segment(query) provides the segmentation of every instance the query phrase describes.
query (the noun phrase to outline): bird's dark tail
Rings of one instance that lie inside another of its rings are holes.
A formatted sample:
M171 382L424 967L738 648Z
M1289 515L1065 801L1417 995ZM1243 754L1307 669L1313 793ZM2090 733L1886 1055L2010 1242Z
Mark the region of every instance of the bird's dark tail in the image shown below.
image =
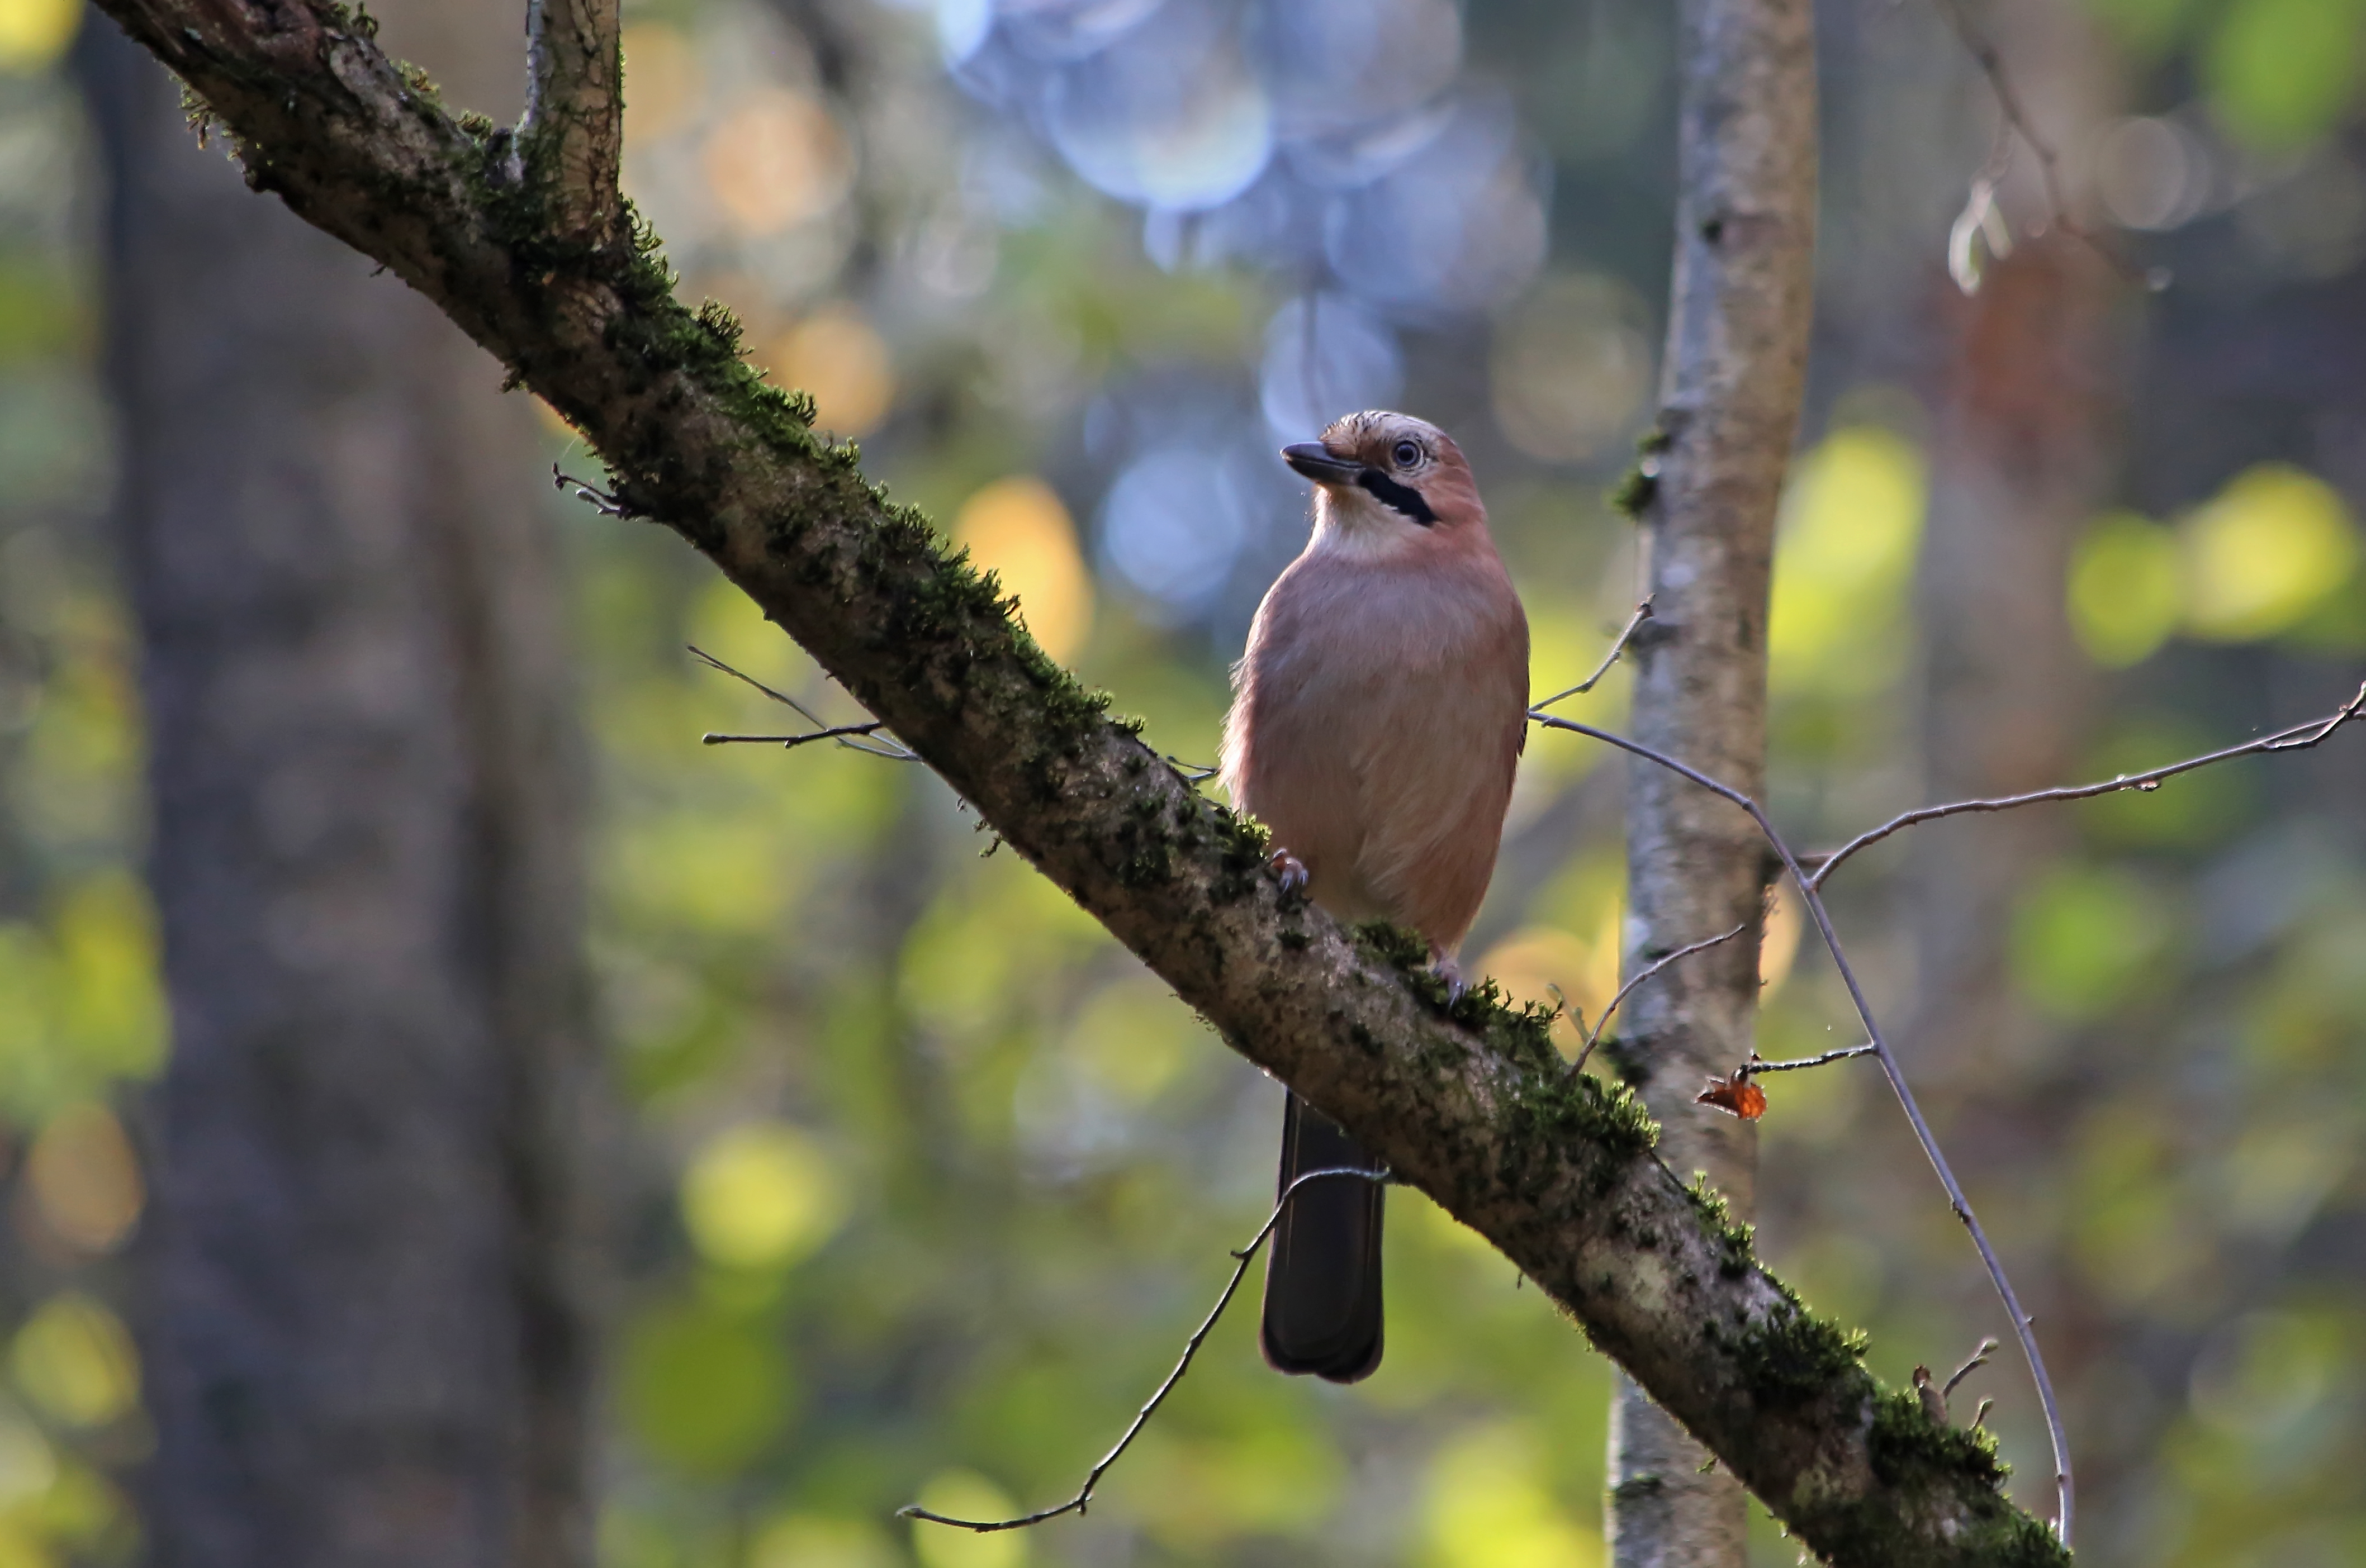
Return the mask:
M1341 1384L1359 1381L1378 1368L1383 1350L1381 1248L1384 1189L1380 1182L1340 1178L1309 1183L1290 1200L1271 1237L1260 1342L1268 1364L1288 1375L1313 1374ZM1331 1120L1292 1094L1287 1095L1278 1194L1304 1172L1343 1168L1379 1170L1377 1162Z

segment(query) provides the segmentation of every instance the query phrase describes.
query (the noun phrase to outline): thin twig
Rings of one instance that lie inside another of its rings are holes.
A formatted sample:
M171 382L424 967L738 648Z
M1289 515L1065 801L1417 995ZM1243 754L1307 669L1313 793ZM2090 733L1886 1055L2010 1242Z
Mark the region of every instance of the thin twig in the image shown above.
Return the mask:
M2032 1373L2045 1414L2056 1463L2058 1506L2057 1535L2067 1549L2071 1544L2074 1510L2074 1484L2067 1444L2057 1401L2033 1330L2002 1265L1944 1155L1874 1017L1873 1012L1842 947L1820 893L1763 808L1750 796L1641 743L1577 722L1532 713L1534 722L1595 739L1670 769L1746 811L1801 890L1803 900L1844 982L1874 1050L1921 1148L1942 1182L1956 1217L1966 1226L2003 1304Z
M2157 286L2157 277L2127 260L2073 215L2065 192L2058 151L2037 129L2011 79L1999 49L1976 28L1962 0L1936 0L1937 6L1986 78L2005 125L2030 147L2039 164L2041 181L2049 211L2047 221L2094 252L2125 281L2147 287ZM1988 170L2001 172L2000 156L1993 151L1982 176L1975 180L1975 201L1979 185L1987 183L1992 191L1995 178Z
M1741 935L1749 925L1746 921L1725 933L1684 946L1668 954L1650 965L1625 983L1615 995L1586 1036L1581 1051L1567 1071L1572 1080L1583 1068L1619 1005L1639 986L1678 960L1718 946ZM1583 1027L1581 1014L1577 1022Z
M590 482L564 473L555 462L552 466L555 487L563 490L571 488L575 498L591 505L604 515L621 519L633 519L641 515L612 493L601 489Z
M816 725L822 725L826 722L799 700L725 663L694 644L686 644L687 650L696 658L709 666L741 681L775 701L789 708Z
M1343 1167L1301 1173L1283 1191L1263 1225L1245 1247L1232 1253L1236 1267L1215 1304L1188 1340L1175 1367L1140 1410L1115 1445L1092 1467L1076 1495L1065 1503L1020 1518L994 1522L949 1518L913 1504L899 1509L896 1516L985 1533L1031 1527L1071 1513L1086 1515L1097 1484L1126 1450L1182 1378L1234 1297L1254 1259L1274 1229L1291 1198L1303 1187L1319 1180L1351 1177L1384 1184L1392 1179L1388 1171Z
M2343 724L2366 715L2366 684L2334 713L2249 742L2140 773L2082 786L2048 789L2014 796L1966 801L1912 810L1857 836L1823 860L1809 884L1817 888L1838 866L1860 851L1910 825L1952 815L2004 811L2031 804L2087 799L2127 790L2148 792L2165 779L2214 764L2250 755L2309 749L2322 743Z
M1997 1339L1984 1337L1969 1358L1946 1380L1941 1391L1943 1400L1952 1395L1955 1389L1973 1371L1985 1364L1992 1352L1999 1348Z
M1648 597L1639 602L1604 658L1591 675L1580 683L1534 704L1531 712L1538 712L1565 699L1590 692L1618 661L1639 626L1653 615L1651 599Z
M1806 1070L1876 1053L1876 1048L1871 1042L1849 1047L1836 1049L1809 1058L1769 1061L1755 1056L1740 1070L1741 1076L1748 1078L1773 1072Z
M776 744L788 750L814 742L852 736L869 736L884 727L883 721L872 721L867 722L829 727L808 733L792 735L761 735L708 733L702 736L703 744L710 745L733 743Z
M739 680L800 715L822 732L799 737L770 736L704 736L705 745L735 740L771 741L792 746L812 740L835 739L839 746L891 760L918 761L918 755L890 737L883 745L866 745L855 737L870 735L884 728L884 720L858 725L831 726L804 703L722 661L693 644L686 644L689 652L710 667Z

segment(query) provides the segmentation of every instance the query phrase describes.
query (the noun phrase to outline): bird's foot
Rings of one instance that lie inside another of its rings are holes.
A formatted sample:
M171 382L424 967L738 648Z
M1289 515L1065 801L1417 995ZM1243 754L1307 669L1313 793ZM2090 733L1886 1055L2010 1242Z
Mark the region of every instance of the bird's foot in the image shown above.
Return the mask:
M1307 868L1286 848L1275 848L1268 857L1268 864L1281 882L1281 892L1285 898L1303 893L1312 879Z
M1449 1004L1459 1001L1470 986L1455 958L1433 947L1431 971L1446 985Z

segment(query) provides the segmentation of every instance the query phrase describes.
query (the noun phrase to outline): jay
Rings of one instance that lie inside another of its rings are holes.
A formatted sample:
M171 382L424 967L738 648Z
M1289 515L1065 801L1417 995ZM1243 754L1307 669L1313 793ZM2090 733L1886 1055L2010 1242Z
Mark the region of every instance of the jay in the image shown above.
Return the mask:
M1476 484L1459 447L1436 427L1400 413L1368 411L1338 420L1316 442L1285 447L1283 460L1316 486L1312 539L1263 599L1234 675L1234 699L1225 722L1220 772L1234 802L1271 830L1276 870L1341 922L1388 920L1421 934L1450 983L1459 984L1454 960L1490 882L1527 723L1528 634L1523 610L1493 542ZM1375 1371L1382 1355L1381 1233L1384 1191L1377 1182L1313 1182L1290 1199L1271 1239L1260 1337L1265 1358L1278 1371L1353 1383ZM1286 1095L1279 1190L1307 1170L1379 1167L1331 1120L1291 1094Z

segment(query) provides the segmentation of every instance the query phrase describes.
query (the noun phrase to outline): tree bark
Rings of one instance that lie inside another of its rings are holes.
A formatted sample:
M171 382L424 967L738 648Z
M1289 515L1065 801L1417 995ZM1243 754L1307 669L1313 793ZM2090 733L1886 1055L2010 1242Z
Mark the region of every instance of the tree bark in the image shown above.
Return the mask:
M84 61L110 174L111 371L121 414L120 546L142 636L155 836L150 868L162 913L175 1047L148 1111L159 1169L142 1338L158 1446L143 1495L154 1562L178 1568L578 1568L592 1562L586 1487L592 1350L587 1304L586 1114L595 1082L580 950L581 770L565 659L563 586L524 402L501 399L483 358L422 300L373 280L367 260L242 192L229 162L193 145L170 79L119 39L92 39ZM453 5L428 16L492 59L514 50L512 28Z
M1653 614L1637 639L1634 737L1754 796L1763 797L1769 597L1775 513L1799 418L1812 310L1817 157L1816 80L1810 0L1689 0L1681 7L1679 188L1675 260L1660 420L1648 503L1641 508ZM1732 1071L1752 1051L1758 990L1757 937L1771 866L1763 840L1743 812L1639 758L1628 767L1627 970L1630 976L1679 948L1742 924L1748 935L1673 966L1630 998L1617 1061L1662 1126L1662 1158L1680 1175L1702 1171L1742 1221L1754 1212L1755 1126L1692 1103L1706 1078ZM1747 1562L1746 1500L1741 1482L1630 1378L1617 1378L1614 1394L1606 1529L1619 1568L1740 1568Z
M1817 1551L1837 1564L2061 1562L2046 1528L2010 1506L1986 1439L1932 1422L1910 1394L1879 1389L1851 1335L1814 1316L1752 1257L1748 1235L1653 1157L1657 1130L1625 1090L1568 1074L1540 1016L1506 1010L1487 987L1449 998L1416 937L1381 927L1348 931L1282 891L1263 865L1264 835L1206 800L1027 639L993 581L946 557L924 521L865 483L855 450L815 436L809 404L770 387L739 357L737 324L717 308L683 311L647 235L625 257L551 242L543 197L568 171L515 162L511 133L450 118L327 0L102 0L109 14L186 78L236 136L250 180L421 290L576 425L609 465L614 510L663 522L701 550L958 791L998 834L1166 979L1232 1041L1497 1247ZM1763 216L1736 207L1723 220L1743 241Z

